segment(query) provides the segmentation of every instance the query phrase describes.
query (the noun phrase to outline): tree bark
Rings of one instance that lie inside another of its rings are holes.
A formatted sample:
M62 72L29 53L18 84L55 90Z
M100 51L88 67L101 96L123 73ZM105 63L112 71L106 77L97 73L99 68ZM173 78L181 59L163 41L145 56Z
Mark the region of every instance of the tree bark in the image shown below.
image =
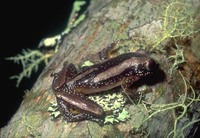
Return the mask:
M159 28L160 22L160 18L163 13L163 8L166 1L158 0L140 1L142 0L123 0L125 1L108 0L105 1L99 0L92 1L87 10L87 18L65 36L59 50L45 68L35 83L32 89L28 92L26 94L20 107L7 126L1 129L1 137L27 137L31 136L48 137L75 137L79 138L88 137L141 137L145 136L154 137L172 137L180 130L183 136L189 136L192 132L197 123L195 122L182 129L189 119L184 116L179 120L175 117L173 109L169 110L163 110L144 121L145 116L152 115L144 107L142 103L136 105L130 104L126 104L130 115L130 120L116 124L112 124L100 126L95 122L87 121L68 123L60 118L56 120L51 119L50 114L47 110L50 105L50 102L55 101L55 96L51 88L53 78L49 76L51 73L60 71L65 61L79 65L81 65L88 56L96 53L113 42L120 41L122 46L131 45L128 49L135 49L148 43L142 43L140 39L145 35L150 38L155 34L154 30L148 28ZM145 95L145 98L148 103L161 104L165 104L174 103L178 98L178 94L183 93L185 86L181 74L177 71L175 71L174 76L170 76L169 70L172 63L169 63L164 54L155 53L150 55L160 64L161 69L165 74L156 78L165 77L165 81L147 86L152 89L152 92ZM199 117L200 108L198 100L192 104L190 109L192 115L192 119L198 119ZM186 0L182 2L193 6L193 8L198 10L200 4L199 0ZM163 29L159 29L155 31L160 33ZM195 108L196 114L191 110ZM179 106L182 113L182 106ZM165 45L171 42L167 41ZM145 48L150 49L147 45ZM129 41L133 39L134 37L134 41ZM178 131L172 131L176 129ZM175 124L177 120L177 125Z

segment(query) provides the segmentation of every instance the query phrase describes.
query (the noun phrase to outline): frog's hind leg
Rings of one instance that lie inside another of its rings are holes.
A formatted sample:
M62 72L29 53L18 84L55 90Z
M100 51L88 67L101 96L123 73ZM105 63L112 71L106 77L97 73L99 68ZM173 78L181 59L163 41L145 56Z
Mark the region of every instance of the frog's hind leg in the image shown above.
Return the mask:
M90 119L87 117L87 114L79 112L80 111L74 110L74 109L70 107L70 105L61 99L59 98L57 98L57 102L59 107L60 112L62 113L63 119L67 121L68 122L73 122L82 120L86 119Z
M89 119L89 120L98 121L102 120L104 113L103 109L97 104L85 96L81 94L77 93L70 92L68 93L58 93L56 94L58 106L59 106L59 109L64 117L64 119L68 121L68 122L72 122L77 121Z

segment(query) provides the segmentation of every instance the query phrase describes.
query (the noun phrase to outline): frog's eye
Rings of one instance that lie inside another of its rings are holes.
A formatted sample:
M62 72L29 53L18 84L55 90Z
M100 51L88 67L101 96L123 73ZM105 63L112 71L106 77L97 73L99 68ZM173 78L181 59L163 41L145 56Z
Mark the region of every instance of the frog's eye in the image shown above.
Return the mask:
M154 60L152 59L148 60L146 63L145 61L144 67L149 71L155 70L158 66Z

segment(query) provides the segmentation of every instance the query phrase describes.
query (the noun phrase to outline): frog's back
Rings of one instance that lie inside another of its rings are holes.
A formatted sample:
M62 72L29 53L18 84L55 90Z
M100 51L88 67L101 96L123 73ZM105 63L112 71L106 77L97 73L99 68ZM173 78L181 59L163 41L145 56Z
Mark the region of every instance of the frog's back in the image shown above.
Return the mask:
M82 88L86 89L92 88L96 89L99 88L104 90L108 88L118 86L120 85L122 80L128 77L128 76L136 74L136 72L139 66L144 62L148 61L149 57L144 54L136 53L126 53L105 61L101 63L88 67L88 68L81 71L70 81L73 82L74 87L78 88Z

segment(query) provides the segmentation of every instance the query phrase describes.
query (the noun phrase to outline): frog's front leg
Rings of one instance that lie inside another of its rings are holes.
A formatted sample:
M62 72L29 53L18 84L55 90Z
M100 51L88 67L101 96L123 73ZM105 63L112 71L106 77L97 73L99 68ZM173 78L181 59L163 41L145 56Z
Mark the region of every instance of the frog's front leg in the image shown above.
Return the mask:
M77 121L81 120L90 119L88 120L100 121L104 115L104 112L102 108L97 104L85 96L79 93L76 93L71 91L69 92L56 93L56 96L59 109L63 115L65 120L66 120L69 122Z
M100 51L94 54L92 54L88 56L87 56L85 60L90 60L92 63L97 64L104 61L109 59L112 58L114 52L115 53L116 51L115 46L116 48L116 43L112 43L110 44L106 47L104 48Z
M141 94L141 90L139 93L137 90L138 86L140 85L136 84L138 85L134 85L137 83L134 83L141 79L139 76L135 75L132 76L130 76L126 78L123 82L121 86L123 90L123 92L127 95L125 96L129 96L133 99L137 99L136 100L140 98ZM145 94L151 91L151 89L146 89L148 90L142 91L142 94ZM144 81L143 83L145 83Z
M52 87L56 93L56 91L59 91L60 87L61 89L63 85L70 80L73 76L77 74L77 70L74 64L67 64L67 62L65 62L61 71L60 72L51 74L52 77L54 77Z
M130 96L131 98L138 99L140 95L141 94L135 93L133 92L136 91L136 88L131 88L131 87L134 83L140 79L140 77L138 76L132 75L134 76L127 77L123 82L121 86L123 90L123 92L127 95L125 96Z

